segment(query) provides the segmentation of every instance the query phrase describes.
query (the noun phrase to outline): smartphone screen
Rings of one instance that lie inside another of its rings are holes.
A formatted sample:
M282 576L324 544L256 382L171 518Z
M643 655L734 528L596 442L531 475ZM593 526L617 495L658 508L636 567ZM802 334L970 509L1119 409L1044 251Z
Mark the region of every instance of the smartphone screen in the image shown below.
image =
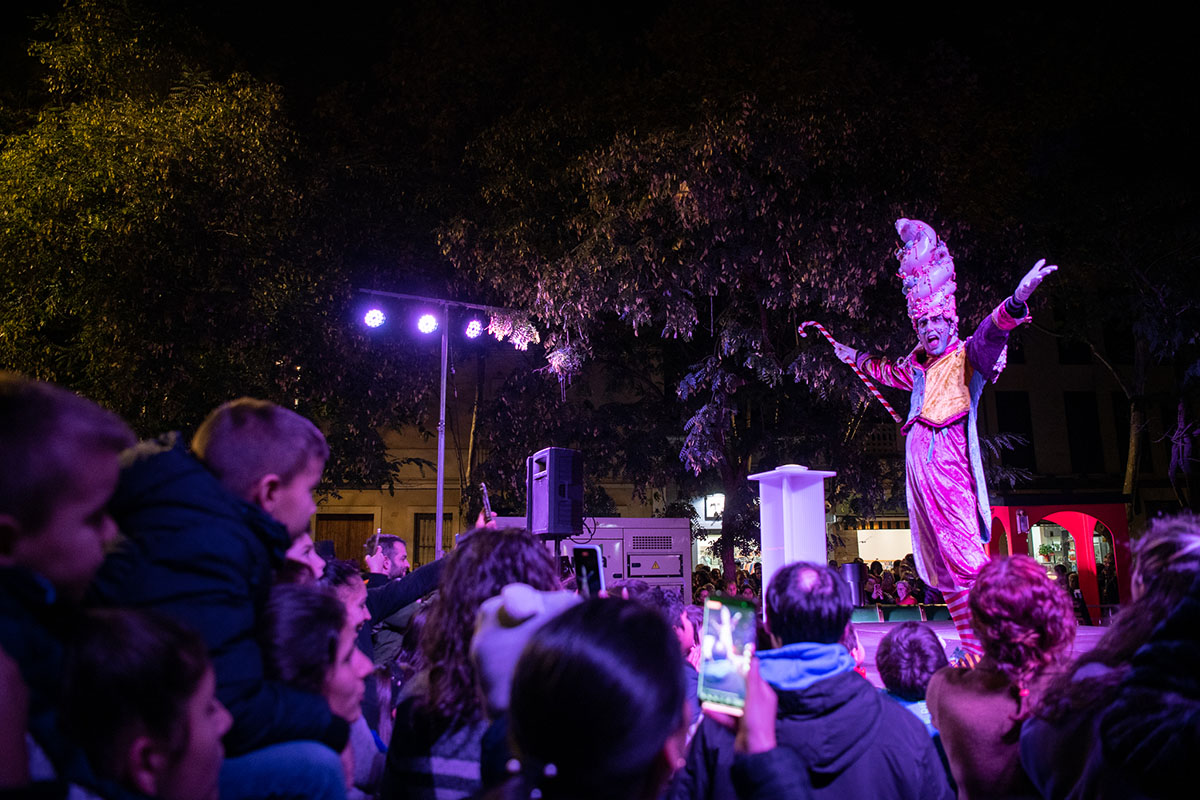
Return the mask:
M746 686L745 677L754 653L756 638L756 617L753 605L737 597L710 597L705 601L702 629L698 690L701 707L740 717L745 703Z
M601 551L599 545L581 545L573 547L573 561L577 587L579 594L585 597L595 597L604 587Z

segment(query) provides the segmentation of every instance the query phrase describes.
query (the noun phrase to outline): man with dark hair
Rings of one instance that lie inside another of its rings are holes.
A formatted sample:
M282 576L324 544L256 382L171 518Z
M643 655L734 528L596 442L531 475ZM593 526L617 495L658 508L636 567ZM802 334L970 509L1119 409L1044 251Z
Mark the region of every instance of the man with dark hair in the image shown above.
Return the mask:
M406 576L410 568L406 542L398 536L388 534L378 536L375 553L365 559L369 570L373 574L382 574L388 579L402 578Z
M766 625L775 649L759 652L760 674L778 694L777 743L795 753L795 768L805 770L815 798L906 798L930 800L953 797L934 746L918 719L881 694L854 670L855 661L840 641L849 623L852 606L848 585L827 565L802 562L786 565L773 576L765 597ZM715 720L706 717L693 740L685 767L677 773L670 798L736 798L730 772L735 750L734 732Z
M420 608L420 600L437 588L445 560L436 560L411 571L406 542L397 535L383 534L378 537L375 552L364 559L369 571L366 582L367 592L366 606L374 622L359 639L360 648L371 657L376 665L390 669L402 648L405 635L413 618Z
M808 642L829 644L839 642L850 619L852 606L846 585L832 569L803 562L796 562L781 569L770 583L766 597L766 623L773 637L785 643Z

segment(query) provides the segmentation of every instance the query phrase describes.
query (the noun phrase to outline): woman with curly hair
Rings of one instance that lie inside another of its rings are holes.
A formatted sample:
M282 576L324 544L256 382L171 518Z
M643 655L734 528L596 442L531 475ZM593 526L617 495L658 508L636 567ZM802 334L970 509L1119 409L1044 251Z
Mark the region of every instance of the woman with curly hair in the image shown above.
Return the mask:
M396 714L381 794L391 800L407 798L463 797L481 790L481 738L488 727L469 650L480 605L511 583L523 583L541 591L557 590L561 587L555 562L543 542L522 529L499 529L477 528L449 554L440 582L438 596L431 606L419 640L417 661L420 671L406 686Z
M1038 797L1019 762L1018 743L1021 728L1073 643L1076 624L1069 599L1047 576L1044 569L1028 556L1018 555L989 561L980 570L968 602L972 624L985 655L975 669L949 667L936 672L929 684L926 698L932 721L940 733L960 798Z
M1179 606L1200 573L1200 520L1191 514L1152 521L1149 530L1134 545L1134 569L1131 578L1132 602L1120 611L1095 647L1075 660L1067 671L1051 683L1034 715L1022 729L1020 747L1022 764L1043 798L1062 798L1073 792L1078 796L1099 796L1099 784L1106 781L1111 791L1114 785L1102 776L1103 759L1087 760L1097 740L1097 722L1104 711L1118 698L1118 686L1129 675L1134 654L1150 640L1153 631Z

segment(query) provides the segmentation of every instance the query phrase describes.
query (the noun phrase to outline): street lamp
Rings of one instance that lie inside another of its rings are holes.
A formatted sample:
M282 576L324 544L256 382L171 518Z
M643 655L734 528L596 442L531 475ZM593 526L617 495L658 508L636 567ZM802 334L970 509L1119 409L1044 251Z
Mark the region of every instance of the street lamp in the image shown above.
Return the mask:
M433 313L425 313L418 320L418 330L426 335L441 330L441 361L437 459L435 541L435 559L440 559L443 554L444 476L448 355L449 309L453 307L482 312L512 313L508 309L430 297L367 289L359 289L363 294L417 302L440 307L440 320ZM380 309L373 309L364 316L364 323L373 328L379 328L386 320L386 316ZM475 318L468 326L466 333L469 338L475 338L483 332L483 323Z

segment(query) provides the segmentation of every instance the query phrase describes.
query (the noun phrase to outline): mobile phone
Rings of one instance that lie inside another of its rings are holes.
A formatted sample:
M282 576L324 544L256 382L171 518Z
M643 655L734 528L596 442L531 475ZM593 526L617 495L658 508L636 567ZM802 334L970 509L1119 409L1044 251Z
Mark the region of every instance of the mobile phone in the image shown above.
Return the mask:
M741 716L745 704L746 686L745 678L754 654L757 633L755 609L751 603L736 597L718 596L705 599L701 641L701 658L699 666L698 693L702 708L737 716Z
M602 565L603 563L600 545L575 545L573 549L573 561L577 587L579 594L585 597L596 597L605 587Z
M492 510L489 499L487 487L485 482L481 482L480 485L482 500L482 505L485 524L490 523L495 516Z

